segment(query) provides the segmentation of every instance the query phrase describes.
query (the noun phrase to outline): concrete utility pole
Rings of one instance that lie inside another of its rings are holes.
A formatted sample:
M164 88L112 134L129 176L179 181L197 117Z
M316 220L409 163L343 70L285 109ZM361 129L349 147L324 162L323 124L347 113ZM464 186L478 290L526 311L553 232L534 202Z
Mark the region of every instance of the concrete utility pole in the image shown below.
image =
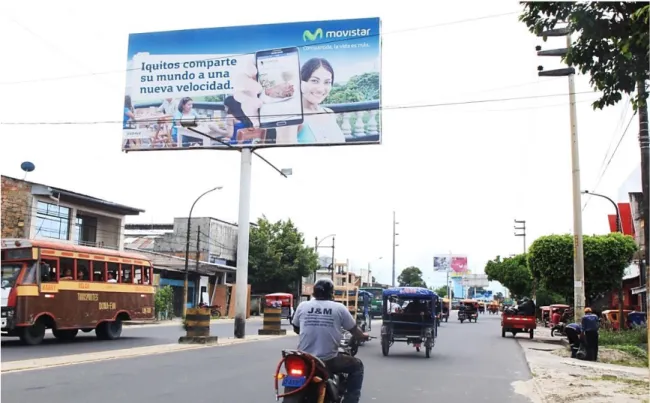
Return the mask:
M514 227L515 231L514 235L517 237L523 237L523 253L525 254L527 250L526 239L526 221L524 220L518 220L514 220L515 225ZM519 226L516 225L521 225Z
M396 283L396 247L399 246L396 242L396 236L399 235L396 231L396 225L399 224L396 220L396 215L394 210L393 213L393 219L392 242L392 287L395 287Z
M568 77L569 94L572 170L573 220L574 244L574 308L576 320L580 321L584 314L585 300L584 257L582 223L581 193L579 151L575 89L575 69L571 67L545 71L542 66L538 66L538 76L543 77ZM571 30L566 27L540 32L537 37L566 37L566 48L555 49L542 51L540 46L536 47L538 56L549 56L562 57L566 55L572 47Z

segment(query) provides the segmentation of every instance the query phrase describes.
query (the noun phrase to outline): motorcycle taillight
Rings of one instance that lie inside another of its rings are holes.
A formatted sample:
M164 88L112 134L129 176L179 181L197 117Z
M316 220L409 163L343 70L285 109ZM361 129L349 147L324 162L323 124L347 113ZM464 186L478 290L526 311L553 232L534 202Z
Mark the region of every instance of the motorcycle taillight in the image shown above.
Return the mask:
M307 368L306 362L301 357L295 356L288 356L285 362L285 367L287 371L287 375L292 376L306 376Z

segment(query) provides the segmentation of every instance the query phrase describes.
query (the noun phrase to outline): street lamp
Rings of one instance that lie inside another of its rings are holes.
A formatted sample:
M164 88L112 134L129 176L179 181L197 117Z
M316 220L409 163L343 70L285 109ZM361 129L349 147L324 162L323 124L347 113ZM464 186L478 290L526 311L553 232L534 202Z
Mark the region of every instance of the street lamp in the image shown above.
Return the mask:
M620 211L618 205L614 200L607 196L586 190L581 192L582 194L586 194L603 198L609 201L614 206L616 214L616 232L622 233L622 223L620 215ZM623 329L625 324L623 313L623 282L621 278L618 294L619 304L619 329Z
M220 186L217 186L205 192L198 197L194 202L191 207L188 218L187 225L186 243L185 260L184 288L183 295L183 303L182 316L185 317L187 308L188 289L189 267L189 248L190 244L191 222L192 213L195 206L198 201L204 196L214 191L220 190L224 187Z

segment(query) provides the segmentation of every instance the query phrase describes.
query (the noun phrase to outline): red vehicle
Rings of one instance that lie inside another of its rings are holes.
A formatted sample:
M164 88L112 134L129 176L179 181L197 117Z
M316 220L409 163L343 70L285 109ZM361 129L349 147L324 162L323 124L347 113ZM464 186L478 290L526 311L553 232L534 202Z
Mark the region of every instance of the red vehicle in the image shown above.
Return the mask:
M276 305L281 308L281 314L282 318L288 319L290 324L292 322L293 310L293 295L288 293L273 293L265 296L265 300L266 306L270 307Z
M502 331L502 337L505 337L506 332L511 332L514 338L517 333L529 333L529 338L533 340L534 334L534 329L536 329L537 323L535 315L530 316L516 315L507 314L505 311L502 315L501 323Z
M122 321L135 320L154 320L154 299L153 272L151 262L143 255L112 250L74 245L69 243L54 241L15 239L4 239L0 241L2 265L2 336L19 337L24 344L33 345L41 343L47 329L51 329L55 338L62 340L73 340L79 331L88 332L95 330L98 339L111 340L119 338L122 331Z

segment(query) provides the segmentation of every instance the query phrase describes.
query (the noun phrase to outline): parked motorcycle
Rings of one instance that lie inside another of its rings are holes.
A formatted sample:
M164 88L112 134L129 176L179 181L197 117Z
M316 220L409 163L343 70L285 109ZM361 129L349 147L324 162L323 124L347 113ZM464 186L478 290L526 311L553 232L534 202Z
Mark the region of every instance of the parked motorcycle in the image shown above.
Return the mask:
M566 327L565 323L561 322L560 323L554 326L551 330L551 336L554 337L556 336L561 337L566 337L565 328Z
M275 380L276 400L281 400L285 403L301 403L305 401L329 403L341 403L346 390L347 374L338 374L330 373L323 361L309 354L295 350L282 350L282 359L276 368ZM347 331L340 342L339 353L354 356L358 353L359 342ZM284 389L283 393L278 392L281 385ZM287 373L282 373L283 366Z

